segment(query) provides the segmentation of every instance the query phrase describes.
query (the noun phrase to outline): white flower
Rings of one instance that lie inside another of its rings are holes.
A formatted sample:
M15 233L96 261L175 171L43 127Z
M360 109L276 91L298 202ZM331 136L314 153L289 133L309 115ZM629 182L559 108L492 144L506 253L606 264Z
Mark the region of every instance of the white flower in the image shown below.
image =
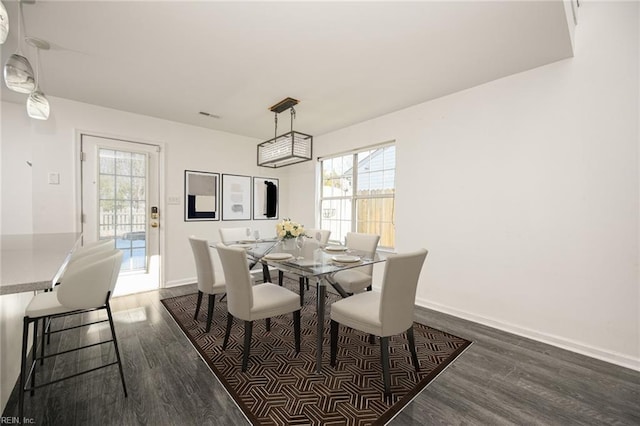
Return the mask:
M298 223L294 222L287 218L281 222L276 225L276 231L279 238L282 239L296 238L304 234L304 227Z

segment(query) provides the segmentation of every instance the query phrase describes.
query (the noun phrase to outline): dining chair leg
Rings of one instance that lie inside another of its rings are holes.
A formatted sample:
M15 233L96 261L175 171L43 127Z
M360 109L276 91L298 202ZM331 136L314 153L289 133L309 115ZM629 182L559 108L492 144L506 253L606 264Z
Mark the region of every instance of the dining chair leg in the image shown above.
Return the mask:
M330 327L330 365L335 367L337 355L337 344L338 338L339 324L337 321L331 320Z
M222 348L223 350L227 350L226 349L228 342L234 317L231 313L228 313L227 318L227 323L226 328L225 335Z
M242 372L246 372L249 358L251 339L252 335L253 321L244 321L244 344L243 353L242 368Z
M368 337L369 343L370 344L375 344L375 335L371 334L370 333Z
M280 270L278 272L278 282L279 286L283 286L284 274L284 272Z
M128 397L128 394L125 381L122 363L115 330L112 313L109 302L109 296L108 294L107 299L105 306L106 309L113 341L115 353L119 370L125 398Z
M293 312L294 326L294 334L296 354L299 354L300 350L301 332L301 310L297 310Z
M19 419L24 419L24 397L26 382L27 351L27 346L29 326L30 322L28 317L24 317L23 322L23 332L22 345L21 360L20 381L18 410L19 412Z
M39 319L35 319L33 329L32 355L31 374L31 386L30 395L33 396L35 392L36 371L37 359L37 347L38 327Z
M419 361L417 355L416 351L414 334L413 325L406 331L407 336L413 364L416 372L420 371Z
M304 293L305 281L305 277L300 277L299 280L299 288L300 302L301 308L304 304Z
M271 320L270 318L266 318L265 321L265 327L267 332L270 332L271 330Z
M215 295L210 294L208 298L208 306L207 321L205 333L209 333L211 326L212 321L215 302Z
M388 341L389 337L382 337L381 335L380 340L381 359L383 374L384 390L384 394L385 398L391 398L390 385L389 359Z
M194 318L194 320L198 320L197 319L201 305L203 294L201 291L198 291L198 294L196 306Z
M309 288L309 281L308 277L305 277L306 289L308 292Z

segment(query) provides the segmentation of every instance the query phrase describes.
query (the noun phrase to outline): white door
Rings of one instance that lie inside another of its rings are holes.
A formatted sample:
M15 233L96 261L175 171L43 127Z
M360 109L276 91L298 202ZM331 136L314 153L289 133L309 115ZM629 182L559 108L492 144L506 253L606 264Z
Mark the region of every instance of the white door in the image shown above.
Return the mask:
M84 243L102 239L115 238L117 248L123 251L123 263L114 294L119 295L155 289L159 287L160 277L160 263L159 160L159 146L81 134L82 231Z

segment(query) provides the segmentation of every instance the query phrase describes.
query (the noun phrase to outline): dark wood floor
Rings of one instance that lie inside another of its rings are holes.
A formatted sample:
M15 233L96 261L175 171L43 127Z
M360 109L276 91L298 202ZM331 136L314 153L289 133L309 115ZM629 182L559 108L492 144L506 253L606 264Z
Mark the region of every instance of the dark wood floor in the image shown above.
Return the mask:
M556 425L586 424L591 425L640 425L640 372L626 369L460 319L425 309L417 309L418 321L473 341L473 345L407 406L390 424L397 425L479 424ZM207 425L225 425L248 424L243 415L160 303L161 298L196 292L195 286L191 285L111 299L130 397L124 398L116 366L40 389L34 397L26 397L26 415L40 425ZM80 358L77 353L59 357L46 363L42 371L44 376L64 374L97 365L101 359L114 355L111 347L102 346L83 351ZM107 325L95 325L61 337L53 336L51 347L65 348L78 342L93 342L109 336ZM17 416L17 393L15 389L2 416Z

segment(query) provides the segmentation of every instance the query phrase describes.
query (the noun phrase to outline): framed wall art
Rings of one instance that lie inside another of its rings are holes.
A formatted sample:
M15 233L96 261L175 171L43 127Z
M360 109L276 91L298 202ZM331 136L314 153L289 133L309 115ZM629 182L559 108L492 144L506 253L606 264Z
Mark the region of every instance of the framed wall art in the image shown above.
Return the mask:
M219 173L185 170L185 221L215 221L220 220L220 210L219 206L220 192L220 177Z
M247 176L227 174L222 174L222 220L251 220L251 177Z
M279 182L277 178L253 177L253 220L277 220L279 213Z

